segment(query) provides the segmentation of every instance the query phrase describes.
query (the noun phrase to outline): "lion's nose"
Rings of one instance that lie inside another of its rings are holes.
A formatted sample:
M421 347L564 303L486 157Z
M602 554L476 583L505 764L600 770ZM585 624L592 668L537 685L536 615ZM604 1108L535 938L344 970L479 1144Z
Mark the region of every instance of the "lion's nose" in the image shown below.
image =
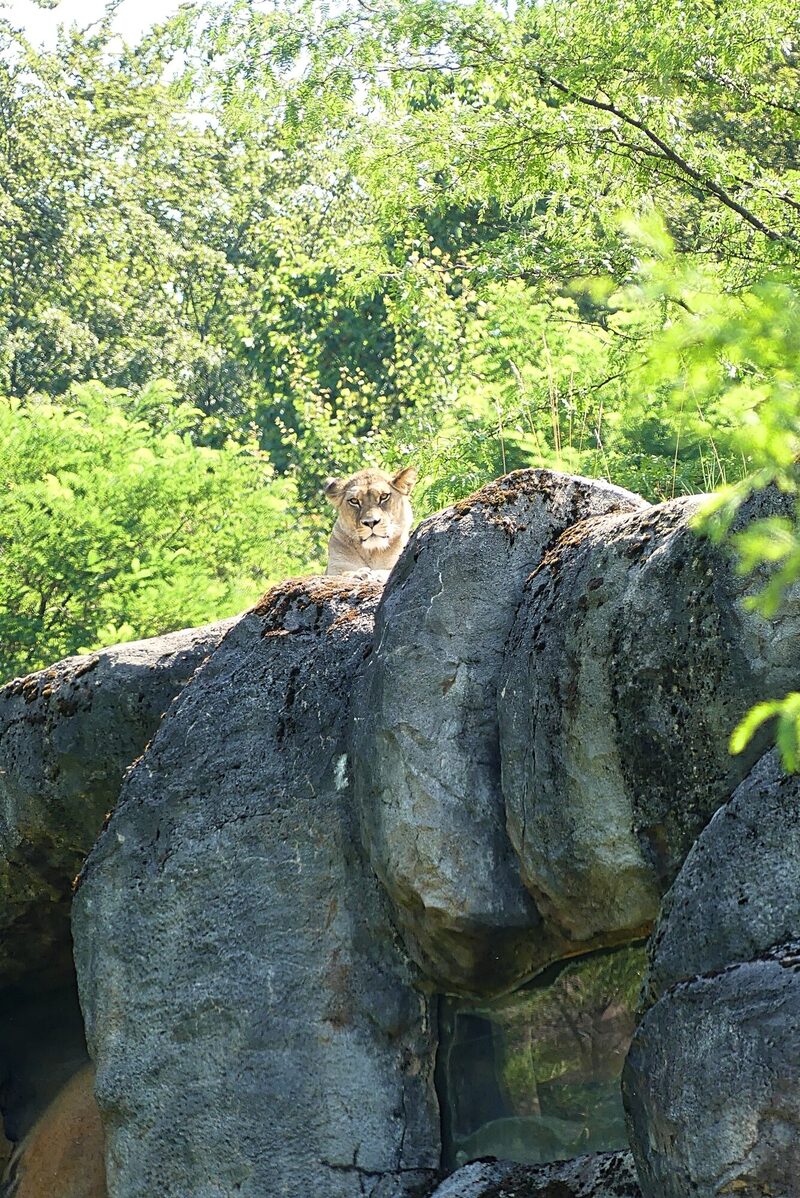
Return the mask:
M375 518L371 517L369 518L365 518L360 521L365 526L372 528L380 523L380 517Z

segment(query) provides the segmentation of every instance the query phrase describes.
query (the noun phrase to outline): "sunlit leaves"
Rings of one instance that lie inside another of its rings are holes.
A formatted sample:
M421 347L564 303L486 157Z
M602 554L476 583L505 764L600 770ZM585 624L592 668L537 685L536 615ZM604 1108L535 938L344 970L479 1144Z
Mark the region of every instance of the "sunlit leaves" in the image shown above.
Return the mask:
M629 308L663 303L671 316L648 342L645 376L650 386L669 393L673 410L686 417L690 429L718 454L718 445L739 454L744 467L743 477L714 495L696 521L699 531L732 545L740 572L754 578L754 591L745 604L768 619L777 615L789 591L800 582L800 295L793 279L776 272L741 291L726 291L708 271L679 260L670 239L650 238L651 262L643 267L641 281L623 297ZM800 765L800 696L792 695L755 706L732 734L732 750L739 753L762 723L776 716L776 734L786 768L795 769ZM770 485L797 496L794 518L766 518L739 529L736 520L742 504L752 490Z
M170 394L151 386L146 397L133 397L95 385L75 389L63 402L0 403L0 677L25 672L72 652L89 649L123 637L155 634L238 611L263 591L269 581L302 569L310 559L310 544L290 514L291 488L277 482L261 456L231 444L217 450L197 448L185 433L152 426L147 419Z
M754 735L765 722L775 719L775 740L780 752L785 769L794 772L800 771L800 692L791 692L785 698L760 703L754 706L737 726L731 737L730 744L731 752L735 754L743 751Z

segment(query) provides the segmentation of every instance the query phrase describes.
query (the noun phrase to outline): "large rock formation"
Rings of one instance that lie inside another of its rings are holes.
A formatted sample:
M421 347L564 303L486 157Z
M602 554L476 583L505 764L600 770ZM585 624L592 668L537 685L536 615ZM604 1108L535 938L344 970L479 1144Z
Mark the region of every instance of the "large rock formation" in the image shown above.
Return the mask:
M796 943L776 949L759 959L677 985L649 1010L633 1039L624 1075L624 1090L639 1178L644 1198L715 1198L727 1194L743 1198L794 1198L800 1176L800 946Z
M336 1198L423 1198L439 1183L442 1133L450 1161L497 1149L498 1135L575 1121L585 1144L613 1144L597 1111L616 1104L617 1063L599 1078L598 1061L619 1061L629 1034L617 1004L587 990L606 1049L588 1053L570 965L536 980L558 1003L585 1070L566 1068L560 1037L535 1036L520 1003L498 1033L500 997L549 963L641 936L695 838L762 749L729 759L728 733L751 701L799 687L798 596L770 622L743 608L742 584L722 552L697 539L690 523L697 499L651 507L618 489L538 470L507 477L420 526L385 589L343 578L288 581L224 633L222 627L75 660L12 685L0 697L0 1000L18 1008L68 977L68 885L134 759L109 823L89 857L73 908L81 994L107 1147L111 1198L259 1198L281 1194ZM768 761L705 833L668 901L652 955L652 1000L630 1055L626 1089L645 1198L731 1193L777 1193L796 1164L796 950L764 951L797 935L795 790ZM481 1162L441 1183L440 1198L626 1198L638 1193L629 1160L616 1156L539 1167ZM41 1145L42 1107L85 1061L79 1036L44 1088L32 1030L0 1032L0 1100L12 1140ZM437 1082L446 1095L460 1048L466 1097L475 1060L492 1075L497 1104L437 1103L433 1064L441 1029ZM457 994L459 1040L446 1041L448 1004L430 997L437 990ZM770 491L752 499L743 519L782 509ZM36 1177L38 1150L17 1153ZM88 1072L72 1088L85 1106ZM639 977L624 988L630 1012ZM455 1128L454 1109L476 1115Z
M0 989L39 973L41 986L63 981L72 974L69 922L72 883L117 798L124 773L154 733L165 710L233 621L224 622L125 645L82 657L72 657L49 668L10 682L0 692Z
M528 470L507 476L425 522L416 531L389 581L377 620L374 652L367 665L352 736L353 767L371 862L388 891L410 949L427 974L446 990L490 993L505 990L561 955L560 939L549 934L519 876L519 864L508 841L501 788L496 703L498 675L525 579L564 530L585 517L648 507L639 497L608 485L539 470Z
M383 895L362 856L344 748L352 682L369 648L379 587L340 580L311 579L283 585L236 625L166 717L146 754L128 778L116 811L89 859L75 903L76 954L90 1049L98 1065L97 1092L106 1130L109 1186L114 1198L224 1198L262 1198L278 1194L389 1198L415 1193L434 1176L439 1157L439 1120L432 1082L435 1032L427 1004L398 944Z
M725 554L698 536L691 522L702 500L678 499L642 512L589 519L568 530L529 580L509 641L499 693L503 782L509 833L522 865L522 877L548 921L574 941L610 943L640 934L656 916L660 899L701 829L764 749L762 736L740 758L728 755L728 738L735 724L755 701L791 690L800 673L800 602L796 596L772 622L746 609L741 600L747 586ZM752 497L741 516L742 521L787 510L788 498L768 490Z

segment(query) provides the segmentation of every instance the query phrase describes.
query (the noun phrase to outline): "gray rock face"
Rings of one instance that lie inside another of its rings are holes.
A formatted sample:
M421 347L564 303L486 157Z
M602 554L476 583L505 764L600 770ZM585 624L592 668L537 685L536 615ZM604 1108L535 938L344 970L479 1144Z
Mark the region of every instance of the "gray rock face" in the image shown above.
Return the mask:
M584 521L564 535L529 582L508 645L499 696L503 782L510 837L522 863L522 876L544 915L574 941L611 943L645 931L657 914L659 901L699 832L764 750L764 737L737 759L728 755L728 734L755 701L793 689L800 671L800 603L795 595L771 622L743 609L743 583L726 557L689 526L702 498L675 500L645 511ZM785 509L786 497L764 491L747 503L741 522Z
M485 1198L486 1194L494 1189L515 1167L514 1163L487 1158L471 1162L458 1169L433 1191L431 1198Z
M781 947L762 959L675 986L650 1009L634 1038L623 1076L623 1092L628 1112L630 1137L644 1198L715 1198L726 1193L743 1198L795 1198L800 1170L800 949L797 943Z
M800 859L800 778L783 776L775 750L765 755L698 837L666 899L651 944L646 999L651 1006L634 1038L623 1077L630 1133L646 1198L710 1197L725 1193L786 1198L796 1195L800 1164L800 946L793 940L800 925L798 863Z
M651 1003L678 981L758 957L774 945L791 940L800 930L800 777L783 775L776 751L764 755L735 793L731 801L718 811L695 843L663 904L658 924L649 946L648 998Z
M36 973L43 984L61 983L72 973L69 916L72 882L117 797L125 770L142 751L169 705L233 621L224 622L116 647L86 656L69 658L45 670L12 681L0 690L0 982L6 987Z
M521 882L518 865L507 838L501 789L496 704L497 677L524 581L564 529L589 516L648 507L639 497L608 485L540 470L513 473L421 524L389 579L376 624L375 650L367 666L361 698L354 717L352 742L355 780L371 861L390 895L410 950L424 969L443 989L474 993L501 992L560 954L557 940L543 930L537 909Z
M505 1161L471 1163L462 1167L433 1192L432 1198L640 1198L640 1191L632 1158L628 1151L590 1155L543 1166L524 1166Z
M97 1067L97 1094L106 1130L109 1189L115 1198L263 1198L267 1195L396 1198L430 1187L439 1158L439 1116L433 1088L434 1027L388 916L385 896L361 855L344 741L353 678L371 644L372 616L380 591L374 584L312 578L280 585L236 625L165 718L147 752L128 778L115 813L88 861L74 904L76 959L89 1046Z

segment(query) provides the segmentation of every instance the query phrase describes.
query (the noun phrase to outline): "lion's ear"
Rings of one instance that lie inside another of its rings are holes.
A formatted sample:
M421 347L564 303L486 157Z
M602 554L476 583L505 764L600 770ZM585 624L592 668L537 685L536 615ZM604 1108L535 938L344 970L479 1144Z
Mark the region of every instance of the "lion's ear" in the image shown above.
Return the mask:
M392 486L402 494L408 495L416 482L418 477L418 472L414 466L408 466L396 474L392 479Z
M343 479L333 478L328 478L325 483L323 493L330 503L336 506L341 498L343 493L344 483Z

